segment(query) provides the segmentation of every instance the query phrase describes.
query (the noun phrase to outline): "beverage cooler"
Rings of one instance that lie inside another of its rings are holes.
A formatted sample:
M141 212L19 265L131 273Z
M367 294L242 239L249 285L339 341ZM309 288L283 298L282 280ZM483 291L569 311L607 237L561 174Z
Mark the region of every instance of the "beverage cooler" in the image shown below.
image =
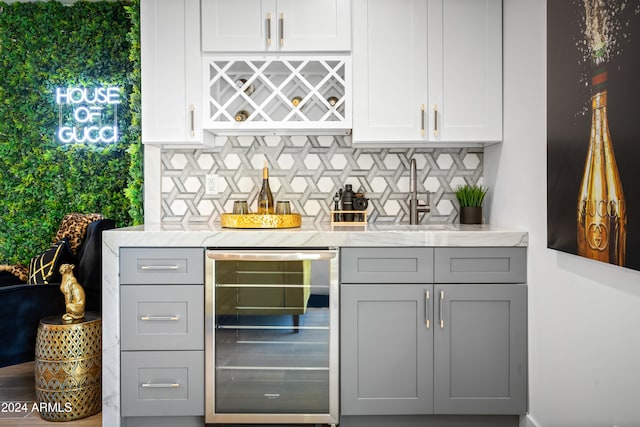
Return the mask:
M339 297L337 249L324 248L310 249L283 249L208 249L206 256L206 423L338 424L338 330Z

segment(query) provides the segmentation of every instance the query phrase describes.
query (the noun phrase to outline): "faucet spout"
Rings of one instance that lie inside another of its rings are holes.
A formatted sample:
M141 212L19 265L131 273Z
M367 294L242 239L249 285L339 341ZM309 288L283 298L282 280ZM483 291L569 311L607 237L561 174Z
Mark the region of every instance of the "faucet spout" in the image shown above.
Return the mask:
M417 197L417 172L416 161L413 157L410 160L410 195L411 199L416 199Z
M410 194L409 201L409 211L410 209L409 217L411 225L417 225L419 222L418 214L423 213L430 212L429 199L429 192L427 192L427 204L421 204L418 199L417 182L417 173L416 160L412 157L410 160L410 179L409 190Z

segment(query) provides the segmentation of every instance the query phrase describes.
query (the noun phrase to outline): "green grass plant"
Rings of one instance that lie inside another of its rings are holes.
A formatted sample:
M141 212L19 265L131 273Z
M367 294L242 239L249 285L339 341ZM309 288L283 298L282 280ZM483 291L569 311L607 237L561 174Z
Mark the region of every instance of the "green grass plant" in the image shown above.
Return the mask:
M455 190L455 194L458 200L461 207L481 207L486 194L488 190L488 188L478 185L474 185L466 184L458 186Z

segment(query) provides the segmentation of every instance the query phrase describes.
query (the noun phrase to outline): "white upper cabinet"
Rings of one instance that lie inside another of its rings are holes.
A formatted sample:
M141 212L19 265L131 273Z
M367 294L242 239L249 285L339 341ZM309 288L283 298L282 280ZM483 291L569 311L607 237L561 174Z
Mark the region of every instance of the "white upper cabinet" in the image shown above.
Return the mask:
M198 0L142 0L140 5L141 11L141 68L142 102L142 142L147 143L169 144L174 143L193 143L201 141L201 106L202 70L199 37L200 33L199 24L200 5Z
M350 25L350 0L201 0L202 24L202 48L204 52L290 52L347 51L351 48Z
M427 3L423 0L355 0L353 14L354 39L353 44L353 135L354 142L364 141L375 142L399 140L417 142L426 140L425 134L426 118L422 109L427 105L427 31Z
M493 142L502 140L502 0L368 0L354 0L353 15L353 142L411 146L444 143L451 145L455 143L469 144Z
M429 48L428 52L429 72L428 76L429 86L428 91L432 117L435 106L437 106L437 133L433 134L433 128L429 137L432 141L493 142L502 141L502 0L429 0Z

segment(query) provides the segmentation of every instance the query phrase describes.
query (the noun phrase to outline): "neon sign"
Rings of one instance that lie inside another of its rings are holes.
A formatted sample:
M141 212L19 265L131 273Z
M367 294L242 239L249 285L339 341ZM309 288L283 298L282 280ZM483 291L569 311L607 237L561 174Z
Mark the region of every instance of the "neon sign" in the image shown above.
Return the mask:
M86 88L72 87L70 88L56 88L55 99L59 109L59 127L57 133L58 140L63 143L114 143L118 141L117 106L120 102L120 87L110 87ZM70 106L72 110L72 125L63 124L63 114L64 106ZM108 120L110 109L112 113L112 124L104 124L103 122Z

